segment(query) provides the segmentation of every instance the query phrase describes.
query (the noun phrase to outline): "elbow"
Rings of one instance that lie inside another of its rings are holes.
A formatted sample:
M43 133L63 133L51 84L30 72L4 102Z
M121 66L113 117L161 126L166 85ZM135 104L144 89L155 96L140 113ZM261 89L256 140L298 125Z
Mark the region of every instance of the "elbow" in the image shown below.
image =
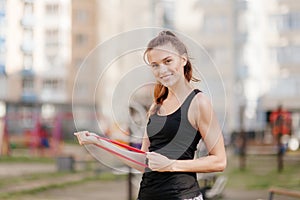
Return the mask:
M226 157L225 158L219 159L216 165L216 172L223 172L226 168L227 164L227 160Z

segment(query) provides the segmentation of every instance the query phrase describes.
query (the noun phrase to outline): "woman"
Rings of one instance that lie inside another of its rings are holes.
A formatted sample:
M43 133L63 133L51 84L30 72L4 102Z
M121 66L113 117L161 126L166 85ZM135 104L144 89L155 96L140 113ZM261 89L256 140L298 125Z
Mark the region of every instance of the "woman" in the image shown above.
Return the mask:
M220 127L215 116L210 102L206 96L198 90L193 88L190 81L195 79L192 74L192 66L185 46L171 31L162 31L159 35L150 41L144 55L145 60L151 67L153 73L157 81L154 91L154 103L151 107L149 113L149 120L143 141L142 150L147 152L148 165L150 169L143 174L138 200L171 199L202 199L196 177L196 172L212 172L223 171L226 165L226 156L223 139ZM209 152L208 156L197 159L194 159L194 153L198 143L202 137Z
M140 186L140 190L138 196L138 200L182 200L187 199L198 200L202 200L202 195L200 191L196 177L196 172L214 172L223 171L226 165L226 156L223 139L220 127L212 109L211 103L205 95L197 89L193 88L190 82L192 80L197 81L192 75L192 66L185 46L171 31L162 31L159 35L150 41L144 55L145 62L150 65L153 73L157 81L154 91L154 102L149 111L149 119L142 145L142 150L147 152L147 161L149 168L145 169ZM204 141L209 153L207 156L198 159L194 159L194 155L197 146L201 137Z

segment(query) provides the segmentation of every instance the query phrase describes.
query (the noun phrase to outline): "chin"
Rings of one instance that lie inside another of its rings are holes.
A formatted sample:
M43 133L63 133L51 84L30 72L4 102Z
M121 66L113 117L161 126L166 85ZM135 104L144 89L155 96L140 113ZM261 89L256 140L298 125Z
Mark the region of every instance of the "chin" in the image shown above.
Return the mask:
M166 87L171 87L176 84L174 83L176 82L171 81L173 82L169 81L171 82L161 82L162 85Z

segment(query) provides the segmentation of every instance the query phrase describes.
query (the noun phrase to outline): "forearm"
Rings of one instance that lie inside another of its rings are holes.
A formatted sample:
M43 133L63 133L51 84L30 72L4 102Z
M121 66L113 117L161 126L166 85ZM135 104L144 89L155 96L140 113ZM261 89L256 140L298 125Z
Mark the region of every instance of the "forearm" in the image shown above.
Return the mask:
M171 171L178 172L195 172L199 173L212 172L219 172L224 170L226 166L226 157L222 158L220 158L214 155L210 155L208 156L192 160L176 160L172 163L171 167Z

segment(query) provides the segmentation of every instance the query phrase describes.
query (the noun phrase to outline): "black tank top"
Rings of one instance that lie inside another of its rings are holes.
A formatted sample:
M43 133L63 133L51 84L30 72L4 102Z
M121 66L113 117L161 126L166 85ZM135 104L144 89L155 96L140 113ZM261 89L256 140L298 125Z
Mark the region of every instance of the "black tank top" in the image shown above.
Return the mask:
M193 159L198 144L201 137L200 133L192 126L188 119L188 109L194 97L201 90L195 89L188 96L179 108L171 114L165 116L161 116L156 113L150 116L147 126L147 133L150 141L149 152L153 151L161 154L171 159L182 160ZM200 192L196 177L196 173L186 172L163 172L151 171L146 169L146 171L143 175L142 181L140 185L139 200L146 200L167 199L178 200L195 197L200 194Z

